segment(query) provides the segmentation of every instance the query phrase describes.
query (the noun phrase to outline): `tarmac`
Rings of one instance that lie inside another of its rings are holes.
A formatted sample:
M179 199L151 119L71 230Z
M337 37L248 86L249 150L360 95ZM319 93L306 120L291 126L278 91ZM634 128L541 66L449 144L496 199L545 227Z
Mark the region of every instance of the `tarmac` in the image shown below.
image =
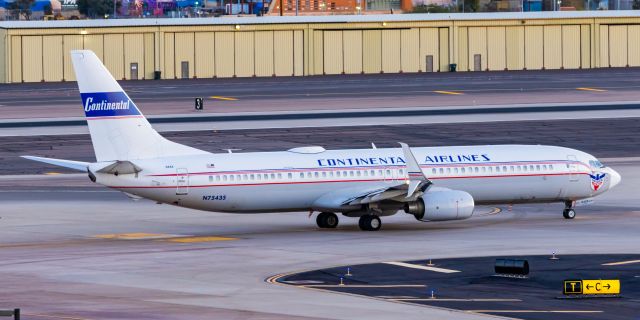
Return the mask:
M124 194L91 184L85 174L66 171L18 158L24 154L92 161L92 151L88 136L59 125L48 135L15 131L0 138L0 278L0 309L21 308L24 319L433 319L552 318L558 315L575 318L610 319L607 302L591 301L588 308L577 308L574 302L564 300L535 304L482 305L496 309L535 310L529 313L482 312L477 302L437 304L394 301L379 296L409 295L405 292L370 295L337 293L315 288L301 288L273 280L285 275L393 261L424 264L428 259L462 269L461 278L436 285L439 289L484 277L488 261L501 256L548 256L554 251L560 256L601 254L613 260L639 254L640 201L635 190L640 180L638 142L639 119L627 110L609 111L605 109L590 117L577 110L569 111L563 116L556 112L524 113L494 121L496 116L450 118L376 118L376 124L357 117L334 126L298 123L264 124L247 123L240 129L202 123L167 124L162 134L175 141L213 152L275 150L314 144L334 149L396 146L399 140L417 146L516 143L563 145L590 152L622 174L622 183L589 206L578 207L576 220L562 219L562 204L479 207L469 220L425 224L403 213L383 218L383 229L378 232L360 232L356 219L342 218L336 230L319 230L308 212L243 215L202 212L142 200L133 201ZM238 100L208 99L206 106L228 103L230 113L285 111L296 106L311 112L344 109L346 105L367 112L378 106L432 108L471 108L482 97L484 105L547 103L554 104L592 102L601 105L617 101L635 105L640 99L637 87L640 71L636 69L586 71L374 76L128 82L124 83L145 113L155 115L184 113L183 109L171 109L179 99L189 109L195 94L234 98ZM5 85L0 95L0 114L8 121L46 116L52 120L82 115L72 83ZM300 94L327 93L341 89L345 96L285 96L285 92L300 82ZM399 285L415 279L401 269L387 276L386 285ZM629 295L623 315L640 314L636 296ZM506 296L508 291L528 288L528 284L512 283L495 290L495 295ZM581 276L584 270L579 264L565 267L561 277ZM385 278L384 270L373 269L367 274L357 271L357 277ZM455 258L473 259L480 262L463 268ZM241 92L258 94L273 92L274 97L242 97ZM640 275L640 264L628 264L628 274ZM524 293L515 299L537 301L539 296ZM433 93L440 88L463 91L459 94ZM603 267L594 262L587 275L597 274ZM171 92L184 92L174 100L166 98ZM623 290L638 283L623 282ZM578 86L606 91L577 90ZM415 93L399 92L403 85ZM584 310L604 312L585 315Z
M477 313L535 320L566 319L569 315L583 319L632 319L637 316L640 303L640 278L637 264L640 264L640 255L614 254L590 255L558 255L552 253L540 256L504 256L408 261L402 262L392 261L370 264L336 267L274 277L269 281L295 286L301 289L325 290L329 292L363 296L384 301L440 307L458 310L467 313ZM516 261L521 264L527 263L527 271L522 274L513 274L495 271L494 266L501 260Z

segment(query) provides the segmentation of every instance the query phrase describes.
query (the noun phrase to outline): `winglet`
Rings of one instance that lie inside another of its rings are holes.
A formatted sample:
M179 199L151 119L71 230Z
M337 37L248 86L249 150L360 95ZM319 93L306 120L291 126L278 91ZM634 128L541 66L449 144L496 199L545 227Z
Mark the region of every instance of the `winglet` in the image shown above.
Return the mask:
M409 198L420 188L423 192L427 190L428 187L432 185L432 182L425 176L409 146L405 143L399 142L402 148L404 156L406 162L406 166L408 177L408 182L409 186L406 198Z

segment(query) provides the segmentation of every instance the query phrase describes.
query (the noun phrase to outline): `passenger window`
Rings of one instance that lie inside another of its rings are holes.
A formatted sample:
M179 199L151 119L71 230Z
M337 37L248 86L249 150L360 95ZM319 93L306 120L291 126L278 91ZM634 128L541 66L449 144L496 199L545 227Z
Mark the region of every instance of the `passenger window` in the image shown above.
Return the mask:
M248 177L245 173L242 178L242 179L246 181L248 178Z
M536 170L539 171L540 171L541 168L540 165L536 165Z
M448 174L452 173L451 172L451 168L446 168L447 175Z
M461 171L461 173L465 173L465 168L464 167L460 169Z
M432 174L436 174L436 170L434 167L432 170Z
M326 177L327 175L327 174L324 170L322 173L322 177Z
M337 171L336 174L337 177L341 177L341 172L339 171Z
M255 175L253 174L250 175L250 180L253 180L251 181L255 180Z
M510 166L510 171L512 172L516 171L515 170L514 166Z
M440 168L439 171L440 174L444 174L444 169L442 168Z
M555 170L554 169L553 165L549 165L549 169L551 170Z
M366 171L363 172L365 177L369 176L368 175L368 171L364 170Z
M264 176L264 180L268 180L269 176L269 175L265 173Z
M301 180L302 179L304 178L304 173L302 172L301 171L299 175Z
M209 182L212 182L213 180L213 176L209 176Z
M274 173L271 173L270 176L272 180L275 180L276 177Z
M544 171L545 170L546 172L547 168L547 165L543 165L542 167Z
M356 174L359 178L361 175L361 171L357 171Z
M220 181L221 180L220 176L216 176L216 181Z
M307 173L307 178L312 178L312 173L310 172Z
M507 172L507 166L503 166L503 172Z
M352 178L354 175L354 171L350 171L350 173L349 173Z
M373 176L371 177L375 176L375 170L370 170L370 176Z
M317 179L319 177L319 173L318 172L314 172L314 175Z
M496 172L500 172L500 167L496 167Z
M334 172L332 171L329 173L330 177L333 177L334 176Z
M293 178L292 173L288 173L288 179L292 179Z
M530 165L529 169L530 167L530 171L534 171L534 166L532 165Z
M257 180L262 180L262 175L260 174L255 175L257 176Z
M223 177L223 181L227 181L227 175L224 175Z
M525 173L527 170L527 166L523 166L522 168Z
M391 175L391 170L386 170L386 173L389 178Z
M475 173L479 173L479 168L477 167L475 167Z
M234 181L234 175L230 175L230 181Z
M458 167L454 168L454 173L457 174L458 174L459 169L457 168Z
M378 174L379 176L383 176L383 170L378 170Z

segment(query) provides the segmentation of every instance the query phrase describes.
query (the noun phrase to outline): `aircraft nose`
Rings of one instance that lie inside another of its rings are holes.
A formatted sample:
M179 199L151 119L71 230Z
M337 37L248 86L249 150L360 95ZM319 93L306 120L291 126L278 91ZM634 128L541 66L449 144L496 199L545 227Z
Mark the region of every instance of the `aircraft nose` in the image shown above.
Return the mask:
M611 175L609 188L612 188L619 184L621 181L621 176L619 173L614 170L610 168L609 170Z

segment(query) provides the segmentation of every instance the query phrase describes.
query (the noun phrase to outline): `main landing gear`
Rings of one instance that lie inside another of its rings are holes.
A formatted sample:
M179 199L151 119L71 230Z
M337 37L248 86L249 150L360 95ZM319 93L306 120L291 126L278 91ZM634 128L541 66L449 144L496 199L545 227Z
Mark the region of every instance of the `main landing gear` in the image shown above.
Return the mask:
M317 217L316 221L319 228L336 228L339 222L338 216L335 213L331 212L321 212Z
M376 231L380 229L382 224L380 218L376 215L364 215L360 217L359 222L359 226L361 230L366 231Z
M576 215L576 213L573 207L574 202L572 201L566 201L565 204L565 208L563 211L563 217L566 219L574 219Z
M361 230L366 231L376 231L380 229L382 224L381 219L376 215L371 214L367 214L360 217L359 222L359 226ZM316 217L316 222L319 228L333 229L337 227L339 222L339 218L335 213L331 212L322 212Z

